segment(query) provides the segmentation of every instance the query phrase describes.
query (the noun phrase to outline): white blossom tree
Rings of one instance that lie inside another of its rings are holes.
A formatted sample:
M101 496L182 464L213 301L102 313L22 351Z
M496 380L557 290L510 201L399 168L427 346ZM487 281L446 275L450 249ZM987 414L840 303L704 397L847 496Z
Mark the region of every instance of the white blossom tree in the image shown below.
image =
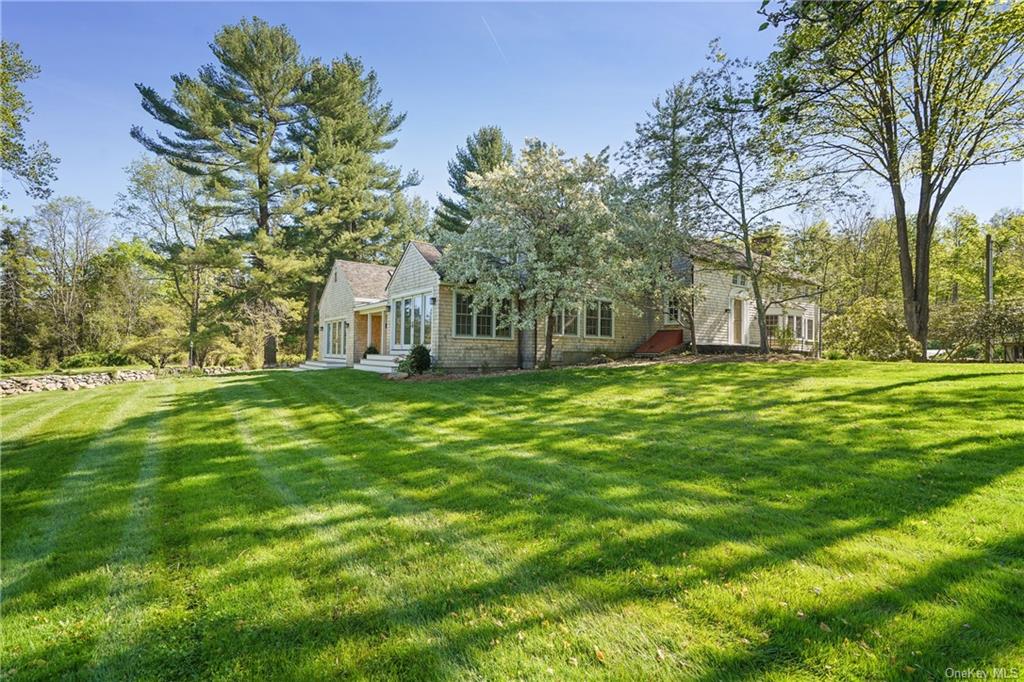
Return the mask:
M567 159L561 149L529 138L516 162L481 175L471 174L468 181L474 192L473 223L447 248L442 263L447 279L474 287L473 307L492 306L513 329L524 329L544 323L544 355L541 366L551 366L555 314L564 307L575 306L605 289L614 249L614 220L602 194L609 177L607 154ZM501 305L510 300L516 305Z

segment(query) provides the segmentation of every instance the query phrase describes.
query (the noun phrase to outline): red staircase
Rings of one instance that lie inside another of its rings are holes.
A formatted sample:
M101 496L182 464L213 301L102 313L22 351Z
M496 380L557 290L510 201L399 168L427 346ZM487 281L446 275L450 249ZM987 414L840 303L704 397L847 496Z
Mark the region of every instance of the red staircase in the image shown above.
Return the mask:
M677 347L683 344L683 332L680 328L675 330L662 330L657 332L634 351L634 355L639 356L655 356Z

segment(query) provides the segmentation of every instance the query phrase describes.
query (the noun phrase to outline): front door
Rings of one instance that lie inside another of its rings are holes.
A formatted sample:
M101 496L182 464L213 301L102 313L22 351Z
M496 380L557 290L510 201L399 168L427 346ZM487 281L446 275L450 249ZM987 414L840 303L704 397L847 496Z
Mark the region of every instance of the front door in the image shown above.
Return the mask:
M739 299L734 299L733 304L732 324L733 322L732 339L734 344L743 344L742 334L743 328L743 301Z

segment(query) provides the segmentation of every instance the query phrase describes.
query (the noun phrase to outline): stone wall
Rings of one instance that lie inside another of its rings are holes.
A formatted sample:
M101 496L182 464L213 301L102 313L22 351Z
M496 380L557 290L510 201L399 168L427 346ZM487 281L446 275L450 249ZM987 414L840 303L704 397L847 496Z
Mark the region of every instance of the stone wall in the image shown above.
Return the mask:
M188 375L194 372L200 372L205 376L228 374L245 370L225 367L207 367L200 370L189 370L185 368L167 368L160 370L118 370L107 373L91 373L68 375L59 374L19 377L0 379L0 396L12 395L57 390L77 391L83 389L112 384L151 380L164 376Z

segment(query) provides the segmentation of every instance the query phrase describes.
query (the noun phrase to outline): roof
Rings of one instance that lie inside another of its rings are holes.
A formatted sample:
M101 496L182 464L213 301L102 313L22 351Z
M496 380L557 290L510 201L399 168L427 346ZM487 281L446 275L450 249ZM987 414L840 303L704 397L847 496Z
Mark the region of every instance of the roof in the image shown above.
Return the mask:
M746 260L742 252L728 246L714 241L694 239L689 250L692 257L698 260L714 263L739 270L747 270ZM798 282L814 285L818 285L807 276L790 269L776 265L772 269L787 279Z
M440 260L442 255L441 249L437 246L431 243L415 240L409 242L415 247L431 267L435 268Z
M344 273L353 291L354 298L379 300L387 297L386 291L393 267L376 264L342 260L338 259L335 263Z

